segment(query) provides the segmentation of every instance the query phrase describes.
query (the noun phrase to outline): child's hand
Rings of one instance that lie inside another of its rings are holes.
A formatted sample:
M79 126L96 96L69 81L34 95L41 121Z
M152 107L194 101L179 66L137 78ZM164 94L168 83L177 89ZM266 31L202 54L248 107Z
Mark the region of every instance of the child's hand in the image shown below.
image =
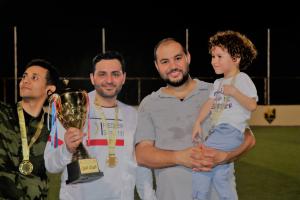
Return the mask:
M197 139L198 138L200 137L201 138L202 131L202 127L201 127L200 123L197 123L197 121L194 125L192 133L192 141L197 142L198 142Z
M232 85L223 85L223 91L224 95L230 96L234 96L235 92L236 94L237 88Z

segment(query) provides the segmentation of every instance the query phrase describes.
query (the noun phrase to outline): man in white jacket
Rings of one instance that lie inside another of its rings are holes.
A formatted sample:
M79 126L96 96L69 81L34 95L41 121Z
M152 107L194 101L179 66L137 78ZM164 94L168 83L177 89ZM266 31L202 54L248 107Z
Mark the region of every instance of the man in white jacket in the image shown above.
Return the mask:
M55 148L51 146L51 141L48 142L44 155L46 168L49 172L56 173L62 172L61 182L60 199L65 200L81 199L94 200L134 200L134 189L135 185L141 199L152 200L156 199L153 187L152 173L150 169L138 166L135 159L133 140L137 122L137 114L136 109L117 100L117 95L121 90L126 78L124 59L120 53L113 51L102 54L98 54L93 60L93 70L90 76L91 81L94 86L95 90L89 93L89 104L90 104L88 121L85 126L85 133L89 132L89 136L76 128L63 129L58 123L58 142L59 146ZM97 159L100 170L104 173L104 176L91 182L72 184L65 184L68 179L67 166L72 161L72 155L82 141L90 156ZM115 142L108 142L111 140Z

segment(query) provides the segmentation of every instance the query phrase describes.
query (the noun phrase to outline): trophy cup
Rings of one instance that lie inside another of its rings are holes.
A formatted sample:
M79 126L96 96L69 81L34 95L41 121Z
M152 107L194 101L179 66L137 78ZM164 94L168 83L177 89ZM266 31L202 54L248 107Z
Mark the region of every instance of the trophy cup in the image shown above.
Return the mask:
M68 87L61 95L55 94L51 97L51 101L56 101L56 111L57 117L65 129L72 127L82 129L85 123L87 117L88 103L88 95L86 91L77 90L73 90ZM97 161L95 158L90 158L87 151L81 142L72 156L72 162L67 165L68 177L66 184L73 184L78 183L89 182L100 178L104 175L99 169Z

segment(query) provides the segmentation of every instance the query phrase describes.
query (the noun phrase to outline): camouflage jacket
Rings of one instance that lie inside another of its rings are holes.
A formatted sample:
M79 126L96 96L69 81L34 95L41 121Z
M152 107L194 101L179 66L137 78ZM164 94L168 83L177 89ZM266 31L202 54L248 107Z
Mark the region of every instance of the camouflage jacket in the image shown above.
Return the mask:
M30 161L33 165L33 172L29 176L22 175L19 171L19 165L23 158L22 150L21 137L17 112L17 106L12 107L0 102L0 184L0 199L25 200L37 200L46 199L48 190L48 180L44 163L44 159L43 155L45 147L49 134L46 123L47 123L47 115L44 116L44 125L42 129L41 134L37 140L30 149ZM28 142L30 141L36 130L37 125L42 117L42 113L37 117L35 118L24 112L24 114L26 125Z

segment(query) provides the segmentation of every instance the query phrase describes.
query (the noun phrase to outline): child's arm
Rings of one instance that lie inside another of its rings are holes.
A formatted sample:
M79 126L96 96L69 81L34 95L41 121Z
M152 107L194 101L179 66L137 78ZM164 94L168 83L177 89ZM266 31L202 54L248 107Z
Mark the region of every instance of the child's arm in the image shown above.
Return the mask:
M202 130L201 128L201 124L207 116L209 113L212 107L214 100L211 98L209 98L203 105L200 110L199 114L194 124L192 136L193 141L197 135L200 134L201 134Z
M228 95L233 97L234 98L244 107L250 111L254 111L256 109L257 105L256 99L249 97L240 92L237 88L231 85L223 85L224 93L224 95Z

